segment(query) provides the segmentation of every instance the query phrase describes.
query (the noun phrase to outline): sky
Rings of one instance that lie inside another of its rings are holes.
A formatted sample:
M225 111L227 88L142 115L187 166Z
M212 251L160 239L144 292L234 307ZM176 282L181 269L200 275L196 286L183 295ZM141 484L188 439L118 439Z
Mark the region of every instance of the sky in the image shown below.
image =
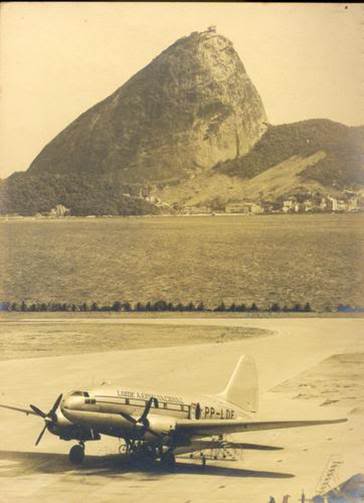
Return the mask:
M96 103L109 95L177 39L194 31L202 31L215 24L218 32L232 41L263 101L270 123L275 124L292 122L310 118L328 118L352 126L364 124L364 4L219 3L85 2L1 2L0 10L0 178L4 178L13 172L27 169L40 150L73 120Z

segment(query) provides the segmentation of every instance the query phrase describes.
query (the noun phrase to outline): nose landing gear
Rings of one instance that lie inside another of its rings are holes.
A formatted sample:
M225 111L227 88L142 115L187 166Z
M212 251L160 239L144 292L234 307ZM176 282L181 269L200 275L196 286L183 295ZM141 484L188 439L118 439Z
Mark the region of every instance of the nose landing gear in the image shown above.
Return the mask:
M85 445L82 441L78 444L73 446L70 450L69 455L69 459L71 463L75 465L79 465L83 462L85 454Z

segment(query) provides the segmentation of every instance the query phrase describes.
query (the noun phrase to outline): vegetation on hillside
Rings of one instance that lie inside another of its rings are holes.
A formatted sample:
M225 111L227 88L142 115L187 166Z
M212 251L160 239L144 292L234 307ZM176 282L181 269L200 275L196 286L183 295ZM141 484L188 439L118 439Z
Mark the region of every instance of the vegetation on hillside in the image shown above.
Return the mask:
M364 184L364 127L350 127L329 120L315 119L295 123L276 126L269 126L266 132L249 153L244 156L217 164L213 171L242 178L250 179L294 156L307 157L319 151L325 152L325 156L314 164L307 166L300 174L303 195L307 193L306 181L313 180L328 188L332 188L336 190L355 189ZM148 201L137 196L145 181L144 176L136 170L134 174L138 180L134 183L125 181L125 170L113 171L102 170L62 171L58 173L43 169L30 169L26 172L16 173L0 183L0 214L12 214L31 215L48 212L57 205L61 204L70 209L71 215L139 215L160 213L159 209ZM219 193L212 197L211 210L219 210L224 206Z
M135 188L124 184L116 183L112 179L75 174L71 175L60 175L21 173L15 173L0 185L0 213L16 213L24 215L33 215L39 212L48 212L57 205L61 204L70 209L72 215L138 215L160 213L157 208L143 199L134 196Z
M363 163L364 147L364 127L350 127L325 119L313 119L294 123L275 126L269 126L266 132L249 153L241 157L217 164L214 169L220 172L233 176L238 176L244 178L252 178L293 156L307 157L318 151L325 151L326 157L314 165L306 168L301 175L304 180L315 180L325 186L331 186L340 189L364 183L364 167Z

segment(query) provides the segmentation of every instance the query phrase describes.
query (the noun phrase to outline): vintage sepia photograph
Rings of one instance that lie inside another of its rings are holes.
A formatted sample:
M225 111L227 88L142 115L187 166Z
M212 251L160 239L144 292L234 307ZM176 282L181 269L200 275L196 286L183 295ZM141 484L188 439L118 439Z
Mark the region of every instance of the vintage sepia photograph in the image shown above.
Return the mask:
M159 503L363 503L364 499L364 3L95 2L4 2L0 8L0 503L154 502Z

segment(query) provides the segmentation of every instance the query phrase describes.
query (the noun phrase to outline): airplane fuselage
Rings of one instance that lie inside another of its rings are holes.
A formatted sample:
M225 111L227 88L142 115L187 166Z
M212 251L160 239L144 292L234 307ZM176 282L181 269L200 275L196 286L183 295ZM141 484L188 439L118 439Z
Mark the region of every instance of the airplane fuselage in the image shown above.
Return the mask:
M108 387L104 386L93 390L71 392L61 401L61 410L66 419L74 424L83 425L93 428L98 432L116 436L125 436L136 431L133 424L125 418L123 414L138 418L151 398L153 399L148 417L148 422L151 428L161 434L167 434L174 430L176 420L187 420L212 419L217 420L236 419L249 416L231 404L219 399L215 396L203 395L199 397L188 397L177 394L158 392L154 393L120 387ZM144 431L144 439L152 436Z

